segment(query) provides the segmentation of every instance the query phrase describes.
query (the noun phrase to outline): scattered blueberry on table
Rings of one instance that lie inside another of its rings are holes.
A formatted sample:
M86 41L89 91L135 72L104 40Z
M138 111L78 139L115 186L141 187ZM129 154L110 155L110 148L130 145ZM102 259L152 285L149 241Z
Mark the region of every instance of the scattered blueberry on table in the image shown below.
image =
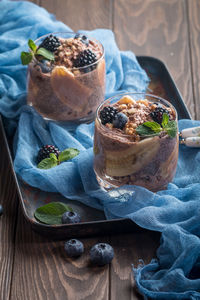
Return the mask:
M84 246L82 242L76 239L71 239L66 242L65 241L64 248L66 252L69 257L77 257L81 255L82 253L83 255L84 250Z
M62 224L72 224L79 223L81 220L80 215L78 213L70 211L66 211L62 216Z
M91 248L90 253L90 259L92 263L96 265L101 266L108 264L111 262L114 256L114 251L111 245L110 245L106 243L98 243Z

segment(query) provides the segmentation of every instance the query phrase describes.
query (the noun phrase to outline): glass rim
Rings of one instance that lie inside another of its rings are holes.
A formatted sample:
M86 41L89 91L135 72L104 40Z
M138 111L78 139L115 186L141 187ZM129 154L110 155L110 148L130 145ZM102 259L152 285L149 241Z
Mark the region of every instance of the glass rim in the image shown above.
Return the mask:
M124 96L137 95L145 95L145 96L154 98L158 100L160 100L167 104L169 106L173 108L176 114L176 119L175 119L177 122L177 112L175 107L167 100L161 97L156 95L143 92L126 92L118 94L110 97L103 102L99 105L96 111L96 117L100 122L99 116L99 112L102 106L111 101L116 97ZM142 99L137 99L140 100Z
M163 105L167 104L167 106L172 108L174 109L176 118L175 119L176 123L178 121L178 117L176 109L170 102L165 99L161 97L156 95L143 92L123 92L125 93L120 93L110 97L103 102L99 105L96 111L96 116L95 120L97 120L100 127L101 126L102 131L103 130L109 131L111 130L102 124L99 116L99 112L102 107L106 104L113 100L114 98L118 97L136 95L143 95L148 96L164 102ZM129 139L130 137L131 136L127 134L123 134L124 137ZM117 136L121 136L121 133L117 132L113 133ZM151 136L144 136L142 140L147 137L153 137ZM140 100L144 100L142 99L137 99ZM131 142L134 143L138 143L136 142Z
M97 64L103 59L105 55L105 51L104 47L100 41L86 34L83 34L83 35L87 36L90 39L96 42L101 46L102 50L102 54L100 58L96 61L86 66L80 67L74 67L68 68L66 69L73 70L84 70L85 68L92 67L92 66ZM74 35L78 34L82 34L78 32L70 31L65 31L61 32L51 32L47 34L43 35L36 39L34 41L35 44L43 38L47 37L52 34L52 35L65 34L74 34ZM29 49L31 52L33 51L29 48Z

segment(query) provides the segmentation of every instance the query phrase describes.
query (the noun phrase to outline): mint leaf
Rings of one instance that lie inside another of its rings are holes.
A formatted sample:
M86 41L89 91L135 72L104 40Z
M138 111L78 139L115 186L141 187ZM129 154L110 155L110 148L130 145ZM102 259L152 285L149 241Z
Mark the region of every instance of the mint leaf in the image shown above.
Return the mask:
M46 224L53 225L58 224L62 224L61 219L64 212L69 211L73 211L71 207L61 202L51 202L41 207L37 208L34 214L35 218L39 221Z
M164 112L162 120L162 124L161 124L163 128L168 124L169 119L169 115L165 113Z
M31 62L33 57L33 53L31 52L21 52L21 61L23 65L27 65Z
M40 55L49 60L54 60L54 54L53 53L49 51L44 48L40 47L42 48L39 48L36 52L37 55Z
M141 136L152 136L157 135L151 128L147 127L146 126L142 124L143 125L139 125L136 129L137 134L139 134Z
M152 131L156 133L161 131L162 129L159 123L155 122L151 122L147 121L149 122L145 122L141 125L143 125L151 129Z
M167 125L164 127L166 128L164 128L167 133L171 138L175 138L178 130L176 121L172 120L173 121L169 121Z
M61 162L71 159L78 155L80 152L80 151L74 148L70 148L66 149L59 154L58 160Z
M33 40L29 39L28 44L29 48L35 53L37 49L37 47Z
M43 169L49 169L53 167L57 166L58 162L56 155L54 153L50 153L49 157L50 156L51 157L43 159L37 166L38 168Z

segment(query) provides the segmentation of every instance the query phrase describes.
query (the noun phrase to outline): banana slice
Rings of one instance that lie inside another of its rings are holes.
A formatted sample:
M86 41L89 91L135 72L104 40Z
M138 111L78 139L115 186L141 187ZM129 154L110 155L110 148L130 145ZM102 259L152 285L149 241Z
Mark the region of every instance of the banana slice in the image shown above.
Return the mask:
M118 102L118 104L135 104L136 102L132 97L127 95L127 96L122 97Z
M92 89L89 88L79 82L74 75L74 74L69 71L63 66L57 66L53 69L51 77L51 84L54 92L59 99L65 104L72 109L80 112L81 111L87 106L87 102L92 93Z
M156 155L159 150L160 145L158 136L157 137L149 138L143 140L138 143L131 146L128 149L119 151L105 151L105 160L106 174L110 176L127 176L139 171L141 169L149 162L150 162L155 155Z

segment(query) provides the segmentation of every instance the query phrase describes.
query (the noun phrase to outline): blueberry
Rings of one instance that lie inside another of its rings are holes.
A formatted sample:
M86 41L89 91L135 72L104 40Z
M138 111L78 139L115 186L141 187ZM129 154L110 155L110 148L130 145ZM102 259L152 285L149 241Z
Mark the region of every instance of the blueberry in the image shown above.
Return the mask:
M124 113L120 112L116 114L113 121L113 126L116 128L123 129L128 120L128 118Z
M82 242L76 239L71 239L66 242L65 241L64 248L66 252L69 257L77 257L84 253L84 247Z
M111 262L114 256L114 252L113 247L106 243L98 243L91 248L90 253L90 258L92 263L101 266L107 264Z
M77 39L81 37L81 34L80 33L76 33L75 37L73 38L76 39Z
M3 213L3 208L1 204L0 207L0 217Z
M77 33L74 38L76 39L80 38L82 43L86 44L87 47L89 45L89 41L88 37L79 33Z
M81 39L82 43L86 44L88 47L89 43L89 39L86 37L88 36L82 35Z
M81 220L80 215L78 213L69 211L66 211L62 216L62 224L68 224L79 223Z
M46 60L42 60L40 64L39 64L43 73L47 73L51 72L52 68L49 63L50 62Z

